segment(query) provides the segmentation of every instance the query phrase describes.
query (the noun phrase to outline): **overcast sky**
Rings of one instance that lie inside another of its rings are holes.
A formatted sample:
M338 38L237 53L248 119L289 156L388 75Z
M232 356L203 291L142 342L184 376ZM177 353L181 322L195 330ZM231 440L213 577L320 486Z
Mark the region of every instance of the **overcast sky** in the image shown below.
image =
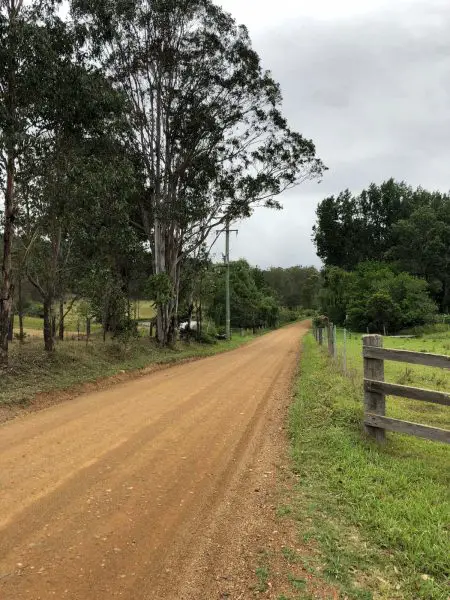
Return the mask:
M250 220L239 225L239 237L232 242L233 258L244 257L261 267L319 264L311 238L317 202L348 187L356 193L373 181L379 183L391 177L433 189L450 190L450 1L440 0L289 0L216 0L240 22L248 26L256 49L262 57L264 67L270 69L282 86L285 113L293 127L315 142L318 155L330 169L321 183L304 185L283 195L284 212L259 209Z

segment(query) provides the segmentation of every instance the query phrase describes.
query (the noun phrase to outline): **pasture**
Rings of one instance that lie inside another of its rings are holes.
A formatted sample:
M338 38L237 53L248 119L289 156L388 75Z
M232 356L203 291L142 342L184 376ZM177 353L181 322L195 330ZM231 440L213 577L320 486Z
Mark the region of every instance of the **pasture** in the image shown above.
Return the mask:
M75 302L65 318L65 330L69 337L79 332L83 335L86 331L86 319L85 317L86 305L83 299ZM153 302L146 300L140 300L131 302L131 314L134 319L152 319L156 314ZM43 325L43 318L36 316L25 315L24 320L24 330L28 337L42 337ZM101 330L101 325L93 321L91 324L91 332L94 333ZM14 323L14 334L18 334L19 330L19 324L17 316ZM55 306L55 315L59 316L59 306ZM69 310L70 304L65 303L65 310Z
M432 367L385 361L385 381L398 384L433 390L450 392L450 371ZM438 427L450 429L450 408L442 406L403 398L386 397L387 416L391 417ZM446 330L413 338L384 337L384 347L397 349L446 355L450 355L450 331ZM347 367L349 376L361 381L363 374L362 345L362 334L349 333L347 337ZM342 366L344 337L342 329L337 331L338 364Z

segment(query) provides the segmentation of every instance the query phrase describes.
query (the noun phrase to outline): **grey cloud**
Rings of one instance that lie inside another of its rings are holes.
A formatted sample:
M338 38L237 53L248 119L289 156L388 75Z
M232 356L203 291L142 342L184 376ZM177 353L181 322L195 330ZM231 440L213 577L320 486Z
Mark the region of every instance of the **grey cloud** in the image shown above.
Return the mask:
M442 2L413 2L358 18L329 21L298 20L261 34L253 42L262 56L265 67L270 68L283 89L285 111L293 126L316 143L318 153L330 169L321 185L309 184L289 193L283 199L287 208L285 215L264 212L254 216L252 221L242 224L242 233L236 244L237 253L263 265L306 263L305 258L317 264L310 236L316 205L325 196L349 188L356 192L372 181L379 182L392 176L411 184L445 190L449 190L450 132L450 6Z

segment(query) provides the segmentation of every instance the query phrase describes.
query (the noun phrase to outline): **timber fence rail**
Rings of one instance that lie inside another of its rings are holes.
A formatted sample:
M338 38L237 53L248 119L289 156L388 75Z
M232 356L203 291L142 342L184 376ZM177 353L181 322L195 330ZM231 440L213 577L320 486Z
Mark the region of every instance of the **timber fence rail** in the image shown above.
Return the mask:
M384 381L384 361L388 360L426 366L450 369L450 357L445 355L439 355L383 348L383 337L379 335L365 335L363 339L364 383L364 423L367 434L382 443L385 439L385 430L397 432L446 443L450 443L450 431L443 429L386 417L386 395L408 398L415 400L450 406L450 394L441 392L389 383Z
M395 349L388 349L383 347L383 335L364 335L362 352L364 365L364 426L368 435L382 444L385 440L385 432L389 431L401 433L450 444L450 430L425 425L392 418L386 416L386 396L401 397L450 407L450 393L429 390L386 382L384 364L385 360L445 369L450 369L450 356ZM342 371L347 374L346 342L348 333L344 328L343 337L342 353L338 351L336 333L336 327L330 322L326 328L313 328L313 335L320 346L326 347L331 357L339 363L342 358Z

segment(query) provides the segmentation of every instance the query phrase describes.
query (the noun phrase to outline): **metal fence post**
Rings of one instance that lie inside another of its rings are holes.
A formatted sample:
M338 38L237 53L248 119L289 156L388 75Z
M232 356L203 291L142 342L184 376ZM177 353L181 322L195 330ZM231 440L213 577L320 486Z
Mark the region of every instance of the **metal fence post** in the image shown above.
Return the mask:
M364 409L365 417L368 413L385 416L385 393L377 392L367 390L365 385L364 394ZM364 357L364 379L371 381L384 381L384 360ZM385 442L385 430L373 426L365 425L365 429L367 434L378 442ZM363 346L383 348L383 337L380 335L365 335L363 338Z

